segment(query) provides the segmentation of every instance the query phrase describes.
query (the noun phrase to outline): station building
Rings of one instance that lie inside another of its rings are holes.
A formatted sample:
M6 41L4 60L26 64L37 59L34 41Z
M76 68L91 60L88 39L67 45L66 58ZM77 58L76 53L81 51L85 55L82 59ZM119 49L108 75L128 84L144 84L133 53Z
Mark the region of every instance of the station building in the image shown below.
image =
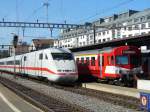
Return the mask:
M54 41L54 46L72 48L79 47L83 46L90 45L98 43L101 43L115 39L130 37L132 37L146 34L150 33L150 9L146 9L142 11L130 10L129 10L125 12L117 14L112 14L114 15L106 17L102 18L99 18L98 20L91 22L92 26L99 26L95 28L95 32L93 29L89 28L90 29L86 28L78 29L80 28L74 29L69 29L63 30L60 34L60 35L59 39ZM87 24L89 23L85 23L85 25Z

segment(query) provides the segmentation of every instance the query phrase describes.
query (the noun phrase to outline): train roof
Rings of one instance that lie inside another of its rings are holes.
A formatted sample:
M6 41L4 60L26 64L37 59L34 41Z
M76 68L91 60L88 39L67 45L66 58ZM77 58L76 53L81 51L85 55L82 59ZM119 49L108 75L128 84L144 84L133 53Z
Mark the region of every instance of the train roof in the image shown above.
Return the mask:
M109 47L101 49L89 50L77 52L74 52L74 54L75 56L83 54L97 54L105 52L106 53L107 51L107 53L112 51L113 48L112 47Z
M54 53L71 53L71 51L69 49L65 48L57 48L53 47L53 48L42 49L40 50L34 51L27 53L19 55L16 55L16 57L18 57L24 55L30 54L36 52L41 52ZM8 57L0 59L0 61L2 61L6 59L8 60L14 57L15 56L10 56L12 57Z

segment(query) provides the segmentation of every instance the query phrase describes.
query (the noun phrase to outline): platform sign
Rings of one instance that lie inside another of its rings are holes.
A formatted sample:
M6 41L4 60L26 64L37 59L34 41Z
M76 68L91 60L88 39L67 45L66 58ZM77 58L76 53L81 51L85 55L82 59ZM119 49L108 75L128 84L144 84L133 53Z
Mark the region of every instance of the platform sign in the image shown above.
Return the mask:
M141 92L140 95L141 109L144 110L148 110L146 111L150 112L150 93L145 93Z

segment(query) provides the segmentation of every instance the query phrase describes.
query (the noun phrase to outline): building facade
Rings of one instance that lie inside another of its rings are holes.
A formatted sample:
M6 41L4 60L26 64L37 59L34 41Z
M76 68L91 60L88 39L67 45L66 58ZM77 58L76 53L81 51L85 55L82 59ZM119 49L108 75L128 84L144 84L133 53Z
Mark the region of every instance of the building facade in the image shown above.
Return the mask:
M71 48L75 47L79 47L93 44L105 42L110 41L114 39L124 38L128 37L132 37L131 38L135 36L142 35L150 33L150 9L148 9L141 11L129 10L125 12L119 14L115 14L111 16L103 18L98 19L98 20L91 23L93 27L94 25L99 27L94 28L96 29L95 30L86 28L80 29L71 29L63 30L63 32L61 32L59 40L55 40L54 42L54 46Z

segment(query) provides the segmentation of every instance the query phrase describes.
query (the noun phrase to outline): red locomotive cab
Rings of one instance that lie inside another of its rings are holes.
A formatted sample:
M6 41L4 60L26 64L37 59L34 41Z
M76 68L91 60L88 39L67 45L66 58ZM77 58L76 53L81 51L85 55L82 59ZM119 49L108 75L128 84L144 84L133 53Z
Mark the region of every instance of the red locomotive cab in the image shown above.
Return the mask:
M99 54L99 60L100 66L99 68L100 72L98 77L104 79L113 80L111 79L127 80L132 80L135 75L141 75L141 74L143 71L141 65L141 56L140 51L137 47L131 46L123 46L114 48L109 52L104 52Z

